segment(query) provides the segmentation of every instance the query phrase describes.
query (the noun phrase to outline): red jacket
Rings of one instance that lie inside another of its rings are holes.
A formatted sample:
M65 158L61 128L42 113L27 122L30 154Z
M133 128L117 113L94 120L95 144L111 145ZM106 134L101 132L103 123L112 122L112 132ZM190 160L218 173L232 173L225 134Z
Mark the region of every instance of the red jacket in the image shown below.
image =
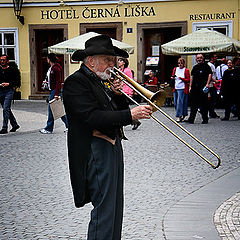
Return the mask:
M189 93L189 87L190 77L190 73L189 69L185 68L185 78L182 78L183 83L184 81L185 86L184 93L187 94ZM176 71L176 66L173 70L172 76L174 76ZM175 83L174 85L173 92L175 91Z
M144 84L145 86L146 84L153 85L157 85L158 81L157 77L154 76L150 78L151 77L149 77Z
M63 74L61 65L59 63L55 63L52 67L51 69L50 76L50 89L53 90L55 89L55 96L59 96L60 90L62 89L63 85Z

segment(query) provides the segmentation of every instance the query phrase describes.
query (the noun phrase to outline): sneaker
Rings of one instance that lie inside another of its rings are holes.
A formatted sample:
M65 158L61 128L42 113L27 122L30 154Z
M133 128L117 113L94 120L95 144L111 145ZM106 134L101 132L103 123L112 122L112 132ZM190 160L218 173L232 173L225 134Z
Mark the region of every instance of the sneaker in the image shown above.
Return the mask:
M185 117L186 116L182 116L181 118L180 116L181 121L184 121Z
M0 134L7 134L9 132L5 129L1 129L0 132Z
M135 123L133 127L132 130L136 130L141 124L142 123L138 121L136 124Z
M38 131L41 133L44 134L51 134L53 132L43 129L42 129Z
M181 122L181 118L179 116L176 120L176 122Z
M14 127L11 127L13 128L9 131L12 132L16 132L16 130L17 130L21 127L18 125Z
M186 119L188 120L183 121L189 123L190 124L194 124L194 121L190 119Z

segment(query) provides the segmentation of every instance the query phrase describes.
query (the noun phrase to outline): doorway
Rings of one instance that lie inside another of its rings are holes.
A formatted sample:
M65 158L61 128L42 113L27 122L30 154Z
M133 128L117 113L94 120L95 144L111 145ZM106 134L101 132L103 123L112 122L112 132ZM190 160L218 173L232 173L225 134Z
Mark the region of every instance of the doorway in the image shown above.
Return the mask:
M42 92L41 85L42 87L42 81L44 80L49 67L47 61L48 47L63 41L63 30L58 30L53 29L49 30L37 30L35 31L36 41L36 55L38 56L37 61L37 91L38 93ZM57 55L58 61L62 67L64 64L64 59L63 55ZM64 69L63 67L63 71L64 73Z
M48 47L63 41L66 40L67 34L67 26L63 25L29 25L30 39L30 45L31 79L31 94L28 99L43 99L48 96L48 92L44 92L41 87L46 74L49 67L47 61ZM69 72L68 64L68 56L61 55L57 55L58 61L63 68L64 73L63 76L67 76Z
M158 82L161 83L169 82L172 71L175 66L176 66L178 57L181 56L171 56L163 55L161 51L161 45L168 42L180 37L187 33L187 22L172 22L170 23L156 23L138 24L137 28L138 30L138 54L137 61L138 79L140 82L144 82L146 77L147 76L143 74L148 70L153 70L158 78ZM148 63L146 66L146 61L147 59L151 61L151 58L154 59L153 64L149 65Z

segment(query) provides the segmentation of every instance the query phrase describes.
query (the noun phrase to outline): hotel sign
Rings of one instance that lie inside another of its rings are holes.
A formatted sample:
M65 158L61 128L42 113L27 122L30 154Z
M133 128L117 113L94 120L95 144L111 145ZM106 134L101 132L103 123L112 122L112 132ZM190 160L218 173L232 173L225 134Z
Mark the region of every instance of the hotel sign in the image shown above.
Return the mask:
M133 7L132 6L121 9L118 6L110 8L97 8L85 7L80 13L76 10L72 9L48 10L41 10L41 19L44 20L54 20L65 19L69 20L74 19L95 19L114 18L118 18L123 17L127 18L134 17L145 17L156 16L155 12L154 7L137 5Z

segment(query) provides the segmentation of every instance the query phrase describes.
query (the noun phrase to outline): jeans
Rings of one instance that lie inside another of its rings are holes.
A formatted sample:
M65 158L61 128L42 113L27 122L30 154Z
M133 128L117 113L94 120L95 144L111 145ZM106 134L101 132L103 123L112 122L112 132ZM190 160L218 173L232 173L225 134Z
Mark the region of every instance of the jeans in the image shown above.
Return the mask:
M52 132L54 127L54 120L52 112L49 103L48 105L48 114L47 127L46 125L45 130ZM62 118L61 116L61 119L64 123L66 128L68 128L68 124L66 115L65 114ZM56 89L52 90L51 89L49 97L49 101L53 99L55 95L55 90Z
M176 110L176 117L178 117L187 116L188 114L188 108L187 110L188 104L188 95L184 93L184 89L175 89L174 94L174 103Z
M3 124L2 129L7 130L8 128L8 122L10 119L10 125L11 123L12 127L17 127L18 125L14 116L11 110L11 105L13 98L14 90L12 89L0 89L0 102L3 108Z

